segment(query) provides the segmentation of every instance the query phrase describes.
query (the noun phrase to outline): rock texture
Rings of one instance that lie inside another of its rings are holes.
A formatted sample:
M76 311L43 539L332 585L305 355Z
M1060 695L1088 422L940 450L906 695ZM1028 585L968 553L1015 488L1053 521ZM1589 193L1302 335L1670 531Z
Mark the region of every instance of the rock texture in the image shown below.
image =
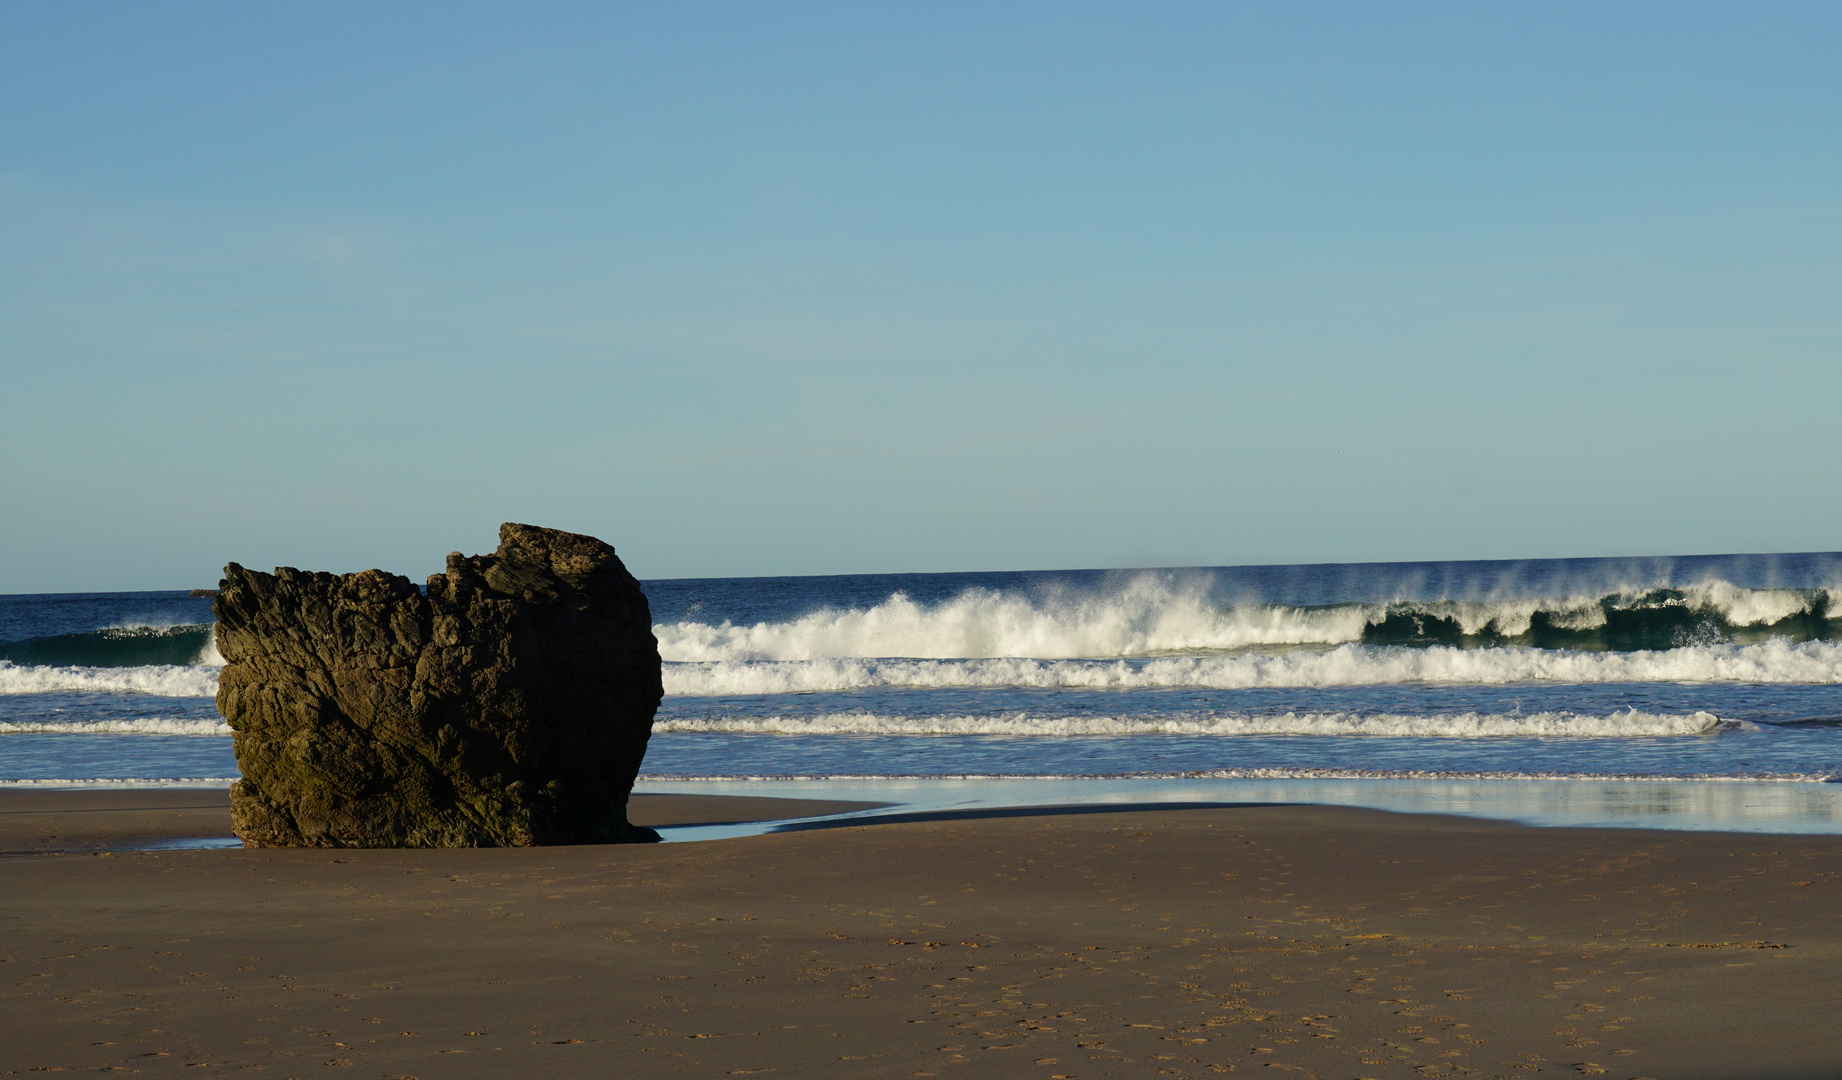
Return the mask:
M430 576L425 594L406 578L376 570L338 576L279 567L273 576L229 564L214 604L218 650L225 659L216 704L231 725L242 779L231 789L235 831L250 846L395 847L509 846L658 840L657 833L627 823L626 804L662 694L660 660L646 597L610 546L592 537L508 523L492 556L449 555L446 574Z

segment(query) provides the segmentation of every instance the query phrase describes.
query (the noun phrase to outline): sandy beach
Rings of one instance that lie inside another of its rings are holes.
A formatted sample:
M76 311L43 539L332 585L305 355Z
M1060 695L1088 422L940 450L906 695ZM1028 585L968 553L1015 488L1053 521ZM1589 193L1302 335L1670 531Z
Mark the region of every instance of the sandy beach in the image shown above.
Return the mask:
M222 794L184 791L0 792L5 980L0 1072L111 1070L192 1077L208 1067L277 1077L738 1076L1104 1077L1242 1075L1344 1078L1575 1075L1670 1078L1827 1077L1842 1073L1842 1039L1831 1020L1842 1001L1842 838L1524 827L1456 818L1305 806L1018 811L655 846L472 850L105 850L228 834ZM809 802L658 796L635 797L634 820L653 825L795 817L825 810Z

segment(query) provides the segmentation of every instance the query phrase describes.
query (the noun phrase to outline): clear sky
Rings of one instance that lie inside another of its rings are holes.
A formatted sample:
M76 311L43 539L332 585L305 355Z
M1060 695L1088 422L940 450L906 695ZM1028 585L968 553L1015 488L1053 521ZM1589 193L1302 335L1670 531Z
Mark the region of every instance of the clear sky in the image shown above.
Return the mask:
M500 520L553 525L607 538L642 577L1842 549L1842 4L1310 4L157 4L8 2L0 12L0 592L211 585L224 562L430 573L449 549L490 550Z

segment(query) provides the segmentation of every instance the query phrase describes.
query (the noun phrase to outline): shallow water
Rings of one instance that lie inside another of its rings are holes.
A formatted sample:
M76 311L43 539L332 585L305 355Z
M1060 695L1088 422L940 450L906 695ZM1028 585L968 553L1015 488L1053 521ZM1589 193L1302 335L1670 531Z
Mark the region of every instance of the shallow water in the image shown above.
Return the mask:
M714 826L691 826L660 830L670 842L756 835L824 825L863 823L890 816L999 814L1006 808L1076 805L1156 808L1158 804L1307 804L1358 807L1396 812L1449 814L1541 826L1654 828L1676 830L1819 834L1842 834L1842 784L1745 781L1672 781L1329 779L979 779L642 782L635 791L849 800L887 800L890 806L824 818Z

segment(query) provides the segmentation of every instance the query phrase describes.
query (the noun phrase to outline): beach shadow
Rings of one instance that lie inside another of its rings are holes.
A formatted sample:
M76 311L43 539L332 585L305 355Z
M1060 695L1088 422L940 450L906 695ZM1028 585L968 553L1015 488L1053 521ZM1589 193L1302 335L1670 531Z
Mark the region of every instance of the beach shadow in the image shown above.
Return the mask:
M1182 802L1152 802L1006 807L993 807L883 814L789 822L767 827L764 832L777 833L890 824L958 821L1206 809L1227 809L1303 805L1294 803L1201 801Z

